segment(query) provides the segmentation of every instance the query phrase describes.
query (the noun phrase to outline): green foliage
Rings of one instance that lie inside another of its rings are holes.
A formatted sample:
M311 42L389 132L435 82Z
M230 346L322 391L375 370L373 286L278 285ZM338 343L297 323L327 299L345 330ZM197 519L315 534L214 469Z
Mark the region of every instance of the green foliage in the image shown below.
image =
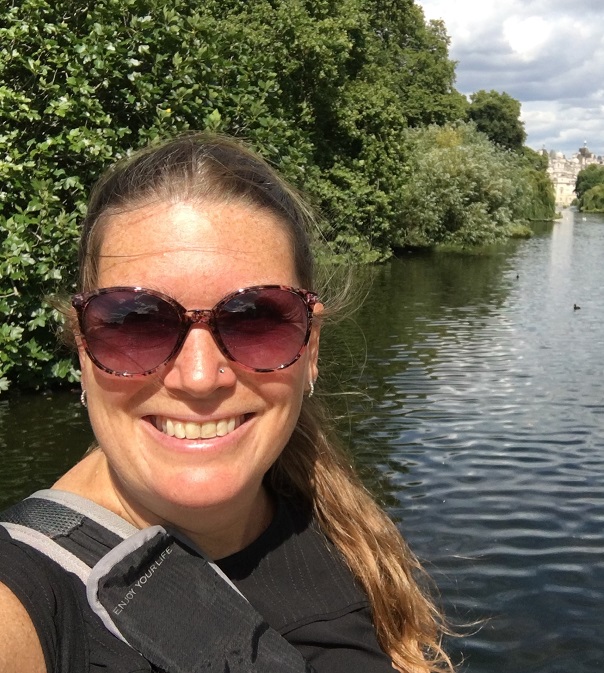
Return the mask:
M583 211L588 209L588 205L586 201L587 194L594 188L600 185L604 184L604 166L597 164L589 164L586 168L581 170L577 177L575 188L575 192L577 195L577 203L580 210ZM596 205L598 202L597 191L589 197L589 207L598 209Z
M555 192L553 184L547 171L548 167L548 159L546 155L535 151L525 145L518 154L519 165L523 167L522 174L522 179L527 198L525 202L526 206L523 217L532 221L549 221L554 219L556 211L555 202Z
M421 9L410 0L371 0L367 4L370 11L372 30L378 37L377 48L371 62L376 64L383 72L382 81L388 81L398 97L406 123L412 127L434 123L439 124L465 118L467 111L467 99L454 89L455 73L455 63L448 58L449 41L443 21L425 22Z
M527 195L526 201L527 205L523 215L526 219L534 221L541 220L550 220L554 219L556 210L555 205L555 193L553 184L549 176L546 172L532 168L526 167L522 172L523 185Z
M581 202L581 210L584 212L604 212L604 183L596 185L587 191L583 196Z
M361 3L364 11L345 15L356 27L348 31L352 39L346 76L339 87L325 100L313 134L317 149L314 158L319 171L312 174L305 185L308 191L316 196L328 223L326 234L333 242L336 251L352 252L362 262L380 261L389 256L397 234L392 222L398 220L399 196L404 187L405 176L399 169L407 127L458 119L465 114L465 98L454 89L454 63L448 59L448 40L441 22L426 24L420 9L410 1L370 0Z
M410 0L203 0L173 0L169 3L144 0L6 0L0 26L0 391L10 385L38 388L62 380L78 379L70 358L57 359L52 310L41 297L73 287L77 223L84 210L85 196L94 180L111 161L152 140L188 129L210 129L243 137L275 163L292 182L308 192L330 221L325 233L336 250L353 250L362 261L387 258L394 240L399 198L404 188L404 173L400 170L405 128L411 125L455 119L465 114L463 97L454 90L454 65L448 58L448 40L441 23L426 24L420 9Z
M420 246L449 245L457 247L467 247L491 244L510 235L514 226L521 222L528 207L528 197L523 188L522 167L517 156L497 148L472 124L459 123L442 127L432 126L421 129L410 130L407 135L407 160L404 170L408 175L401 204L397 243L401 246Z
M519 223L510 225L508 236L513 239L522 239L531 238L534 234L534 232L530 225Z
M520 153L526 166L529 168L545 173L547 173L549 162L547 155L542 152L538 152L524 145Z
M520 118L521 107L520 102L504 92L500 93L494 90L489 91L481 90L471 95L468 111L468 119L476 124L477 128L488 136L491 141L503 148L511 150L522 151L526 136L524 125Z

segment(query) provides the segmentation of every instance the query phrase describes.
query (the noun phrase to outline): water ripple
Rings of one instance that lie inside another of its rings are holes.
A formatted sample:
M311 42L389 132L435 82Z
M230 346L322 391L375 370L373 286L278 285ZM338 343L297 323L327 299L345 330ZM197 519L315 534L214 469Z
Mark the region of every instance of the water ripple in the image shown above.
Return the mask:
M377 466L385 477L383 499L397 498L391 509L417 553L430 564L448 611L459 618L486 620L481 629L461 642L468 672L599 673L604 665L604 490L604 335L601 318L604 313L604 293L592 291L604 285L600 251L604 248L604 218L579 228L568 215L549 235L532 240L499 259L464 259L462 264L441 258L393 264L387 271L389 281L372 294L367 312L368 364L361 383L375 401L370 411L360 412L352 442L357 461ZM572 311L575 300L589 310Z

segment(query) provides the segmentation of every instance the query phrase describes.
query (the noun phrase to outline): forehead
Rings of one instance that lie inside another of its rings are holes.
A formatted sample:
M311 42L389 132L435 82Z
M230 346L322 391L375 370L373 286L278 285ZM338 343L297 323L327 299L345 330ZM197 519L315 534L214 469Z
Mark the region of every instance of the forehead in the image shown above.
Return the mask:
M105 223L99 261L99 286L123 285L143 285L171 291L171 285L189 283L196 287L206 284L218 285L225 291L247 285L269 283L297 285L292 248L285 224L268 211L238 203L200 205L186 202L172 204L160 203L141 207L109 216Z

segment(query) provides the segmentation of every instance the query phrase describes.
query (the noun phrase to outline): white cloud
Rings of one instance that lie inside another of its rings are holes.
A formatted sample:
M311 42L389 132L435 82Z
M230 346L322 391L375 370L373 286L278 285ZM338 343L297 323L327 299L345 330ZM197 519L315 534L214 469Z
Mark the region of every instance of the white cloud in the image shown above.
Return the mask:
M519 56L522 61L531 61L535 59L547 43L553 31L553 27L543 17L533 16L523 19L517 16L512 16L504 21L502 26L503 36L506 41L510 46L513 52Z
M451 57L457 61L457 88L467 95L480 89L505 91L522 102L522 116L528 135L527 143L537 149L543 146L572 154L587 140L590 150L604 154L604 30L604 0L500 0L496 3L477 0L417 0L428 19L443 19L451 39Z

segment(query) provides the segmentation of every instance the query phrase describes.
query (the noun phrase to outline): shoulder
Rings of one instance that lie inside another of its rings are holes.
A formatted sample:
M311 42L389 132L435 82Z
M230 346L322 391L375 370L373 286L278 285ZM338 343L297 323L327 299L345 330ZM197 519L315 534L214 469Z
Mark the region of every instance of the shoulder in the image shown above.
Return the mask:
M47 668L45 658L35 627L25 607L12 591L5 585L0 582L0 622L3 626L0 632L0 669L5 673L47 673Z
M61 589L64 583L53 571L53 564L41 554L25 544L13 540L5 529L0 525L0 580L11 593L18 598L32 617L34 623L43 621L43 615L51 616L57 612L56 595Z
M53 596L52 581L48 579L41 564L36 562L34 553L18 544L13 542L4 529L0 526L0 623L4 626L0 632L0 670L10 672L43 673L51 668L51 663L54 658L52 615L56 607Z

